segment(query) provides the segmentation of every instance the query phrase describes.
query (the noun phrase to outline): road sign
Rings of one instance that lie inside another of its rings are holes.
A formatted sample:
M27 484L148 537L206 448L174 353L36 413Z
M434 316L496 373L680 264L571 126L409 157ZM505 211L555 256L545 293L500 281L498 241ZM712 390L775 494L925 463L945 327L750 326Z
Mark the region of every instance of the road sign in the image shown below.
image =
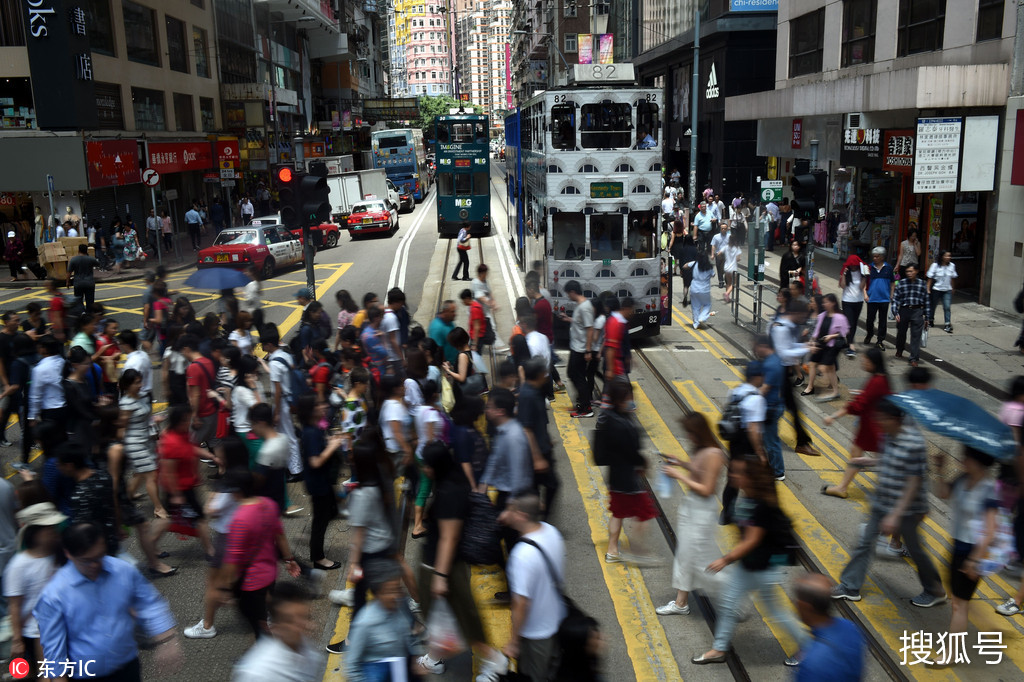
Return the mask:
M145 185L149 187L155 187L160 181L160 175L158 171L151 167L143 170L142 175L142 180Z
M783 182L780 180L767 180L761 182L761 188L760 197L762 201L782 201Z
M220 160L220 170L225 170L234 169L234 161L229 159L224 159Z
M220 176L222 180L231 180L235 179L235 172L233 168L222 168L220 171Z
M234 187L236 184L234 179L226 180L228 179L222 179L220 183L223 187Z
M53 193L51 192L55 192L54 179L52 175L47 174L46 179L48 192Z

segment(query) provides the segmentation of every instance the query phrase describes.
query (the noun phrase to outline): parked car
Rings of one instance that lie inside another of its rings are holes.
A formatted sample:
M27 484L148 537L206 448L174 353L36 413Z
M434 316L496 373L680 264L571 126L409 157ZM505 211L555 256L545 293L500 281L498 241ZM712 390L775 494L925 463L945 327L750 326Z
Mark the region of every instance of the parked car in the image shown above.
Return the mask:
M310 227L310 231L313 245L318 249L323 248L332 248L338 245L340 237L340 227L334 223L320 223L322 224ZM302 239L302 228L291 230L291 233L297 238Z
M352 208L352 212L347 219L347 228L352 238L355 239L365 234L384 232L390 234L397 230L399 225L397 212L390 210L382 199L373 199L355 203Z
M303 243L301 238L294 235L279 223L276 216L256 218L247 226L222 230L217 236L213 245L200 250L197 257L197 268L218 267L244 268L254 264L264 278L272 276L277 269L303 262Z

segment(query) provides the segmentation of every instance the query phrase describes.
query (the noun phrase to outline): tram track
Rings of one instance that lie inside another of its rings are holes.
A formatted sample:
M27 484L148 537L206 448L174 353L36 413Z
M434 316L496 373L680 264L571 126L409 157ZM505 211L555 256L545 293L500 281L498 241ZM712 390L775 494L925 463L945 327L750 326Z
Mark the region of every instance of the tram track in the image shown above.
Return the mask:
M875 636L859 613L846 600L834 600L834 606L841 615L855 624L861 632L872 656L883 669L890 679L902 682L907 682L909 678L889 655L886 647ZM686 416L695 412L679 394L672 383L654 364L642 349L634 348L633 353L643 364L651 375L680 411ZM656 495L652 495L659 513L658 525L674 556L676 550L677 542L676 534ZM707 597L701 595L696 599L699 609L710 629L714 632L716 618L714 606ZM735 679L740 680L751 680L740 658L734 652L730 652L726 662ZM810 572L821 573L820 569L804 546L800 544L796 554L798 565ZM645 479L645 487L651 492L650 482ZM725 444L720 443L724 451L728 452Z

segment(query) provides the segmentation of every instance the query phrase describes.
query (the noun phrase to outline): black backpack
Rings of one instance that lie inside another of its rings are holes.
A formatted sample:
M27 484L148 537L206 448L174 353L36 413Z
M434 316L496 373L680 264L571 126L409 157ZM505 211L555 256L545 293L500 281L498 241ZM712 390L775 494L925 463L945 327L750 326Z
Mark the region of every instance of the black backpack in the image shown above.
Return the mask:
M740 405L745 398L752 394L748 392L740 394L738 390L734 390L730 395L729 401L722 413L718 423L718 428L719 434L723 440L730 442L734 441L744 433L744 429Z

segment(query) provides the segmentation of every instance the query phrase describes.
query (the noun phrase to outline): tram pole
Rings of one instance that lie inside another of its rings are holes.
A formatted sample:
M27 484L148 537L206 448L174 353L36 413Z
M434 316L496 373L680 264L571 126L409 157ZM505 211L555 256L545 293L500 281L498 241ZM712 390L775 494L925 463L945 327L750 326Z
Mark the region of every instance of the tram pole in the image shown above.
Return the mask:
M697 194L697 169L698 107L700 35L700 9L699 4L695 4L694 44L693 49L693 67L691 93L691 128L689 182L689 195L690 205L695 207L698 203Z

